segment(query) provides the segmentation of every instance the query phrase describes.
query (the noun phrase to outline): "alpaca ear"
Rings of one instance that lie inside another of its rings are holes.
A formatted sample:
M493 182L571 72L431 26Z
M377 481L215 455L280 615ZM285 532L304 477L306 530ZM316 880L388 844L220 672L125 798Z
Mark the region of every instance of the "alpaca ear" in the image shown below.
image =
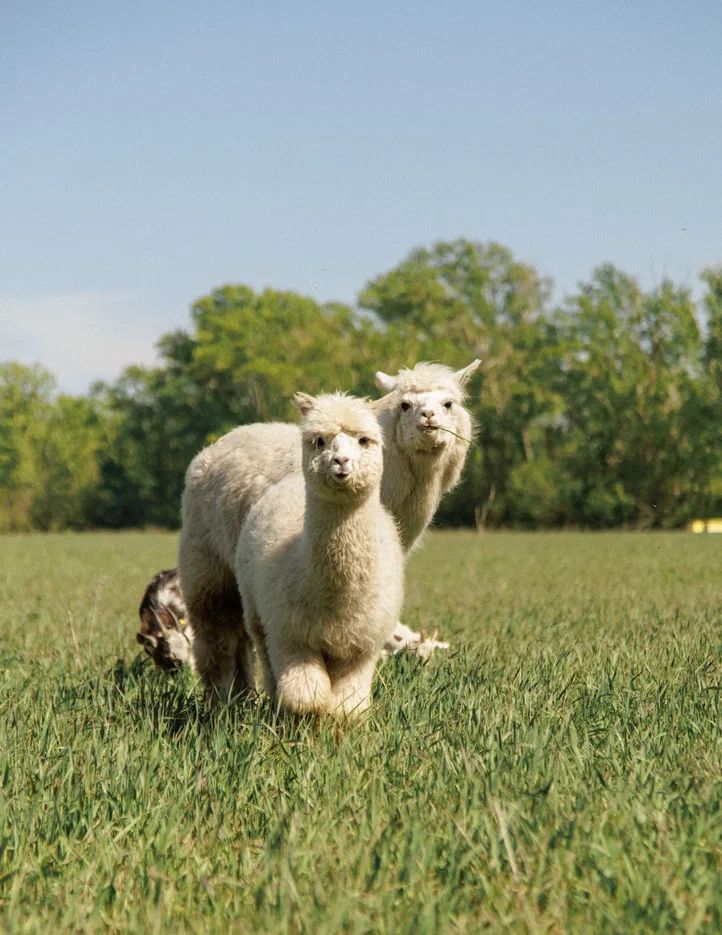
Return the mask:
M381 371L375 372L375 382L380 389L386 392L390 392L396 387L396 378L393 377Z
M314 396L301 392L296 392L291 400L293 404L304 416L315 407L317 402Z
M475 359L474 361L464 368L457 371L454 376L456 381L460 386L464 386L482 363L481 359Z

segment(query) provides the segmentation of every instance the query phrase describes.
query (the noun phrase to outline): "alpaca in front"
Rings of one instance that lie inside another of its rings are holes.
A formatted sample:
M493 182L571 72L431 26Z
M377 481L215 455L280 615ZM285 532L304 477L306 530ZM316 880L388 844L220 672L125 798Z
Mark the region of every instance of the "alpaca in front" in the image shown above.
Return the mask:
M396 524L379 499L384 460L381 429L368 403L344 394L310 396L299 394L293 399L303 416L301 426L302 476L295 472L270 487L251 509L239 539L236 554L236 576L242 600L245 625L263 667L265 687L283 707L295 713L328 712L351 718L369 708L375 666L397 621L403 597L403 556Z

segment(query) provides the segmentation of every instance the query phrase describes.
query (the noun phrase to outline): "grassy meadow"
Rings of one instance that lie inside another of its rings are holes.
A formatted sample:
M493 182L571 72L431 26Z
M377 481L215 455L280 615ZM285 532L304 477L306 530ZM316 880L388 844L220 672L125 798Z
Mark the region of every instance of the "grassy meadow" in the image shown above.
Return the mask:
M137 605L150 574L174 563L175 537L167 534L63 534L0 537L0 930L7 932L478 932L713 932L722 928L722 537L677 534L490 534L436 532L409 563L405 623L449 637L453 649L428 660L397 656L380 666L371 716L354 725L280 719L267 701L239 703L211 717L191 677L168 678L139 656L134 639Z

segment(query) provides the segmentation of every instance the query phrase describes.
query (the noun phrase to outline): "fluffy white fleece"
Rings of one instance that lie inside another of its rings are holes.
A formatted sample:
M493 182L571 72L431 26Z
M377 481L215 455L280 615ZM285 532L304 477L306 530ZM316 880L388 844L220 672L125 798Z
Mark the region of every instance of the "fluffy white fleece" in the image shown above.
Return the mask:
M194 640L194 663L200 674L222 694L228 694L235 678L236 687L253 684L252 665L240 634L241 607L234 573L234 555L241 530L251 508L273 483L302 471L300 427L284 423L260 423L236 428L197 455L188 468L182 506L182 526L179 551L179 567L182 589L195 635L202 634L201 640ZM472 419L463 404L465 384L481 362L476 360L458 372L439 364L420 363L393 376L377 372L376 381L387 394L372 404L383 432L384 460L381 500L397 520L406 553L415 545L430 522L443 494L453 488L459 480L472 434ZM390 652L414 642L408 638L408 628L397 628L398 640L389 639Z
M288 710L354 716L369 708L374 669L384 644L393 631L401 607L403 588L403 557L396 525L379 500L383 461L381 430L368 404L355 398L337 394L298 398L303 417L301 428L303 477L295 472L267 489L249 513L239 538L236 556L236 575L242 598L245 624L263 666L266 689Z

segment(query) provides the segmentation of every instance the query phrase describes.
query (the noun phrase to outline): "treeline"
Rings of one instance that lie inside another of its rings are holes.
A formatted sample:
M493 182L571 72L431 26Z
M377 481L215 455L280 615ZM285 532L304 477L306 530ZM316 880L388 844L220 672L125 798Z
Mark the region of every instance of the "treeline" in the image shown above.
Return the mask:
M696 515L722 514L722 270L706 271L700 308L687 289L666 281L647 293L631 277L606 264L559 307L550 302L550 283L502 246L461 240L414 251L398 266L367 284L355 308L270 289L259 294L245 286L223 286L192 305L192 329L165 334L159 341L162 364L156 368L129 367L114 384L98 384L86 398L56 394L52 376L40 368L11 363L0 365L0 530L177 525L184 470L199 448L241 422L294 418L289 399L296 389L313 392L337 388L377 396L372 373L431 359L460 367L478 355L485 363L471 387L470 404L479 430L461 486L442 504L440 523L489 526L676 527Z

